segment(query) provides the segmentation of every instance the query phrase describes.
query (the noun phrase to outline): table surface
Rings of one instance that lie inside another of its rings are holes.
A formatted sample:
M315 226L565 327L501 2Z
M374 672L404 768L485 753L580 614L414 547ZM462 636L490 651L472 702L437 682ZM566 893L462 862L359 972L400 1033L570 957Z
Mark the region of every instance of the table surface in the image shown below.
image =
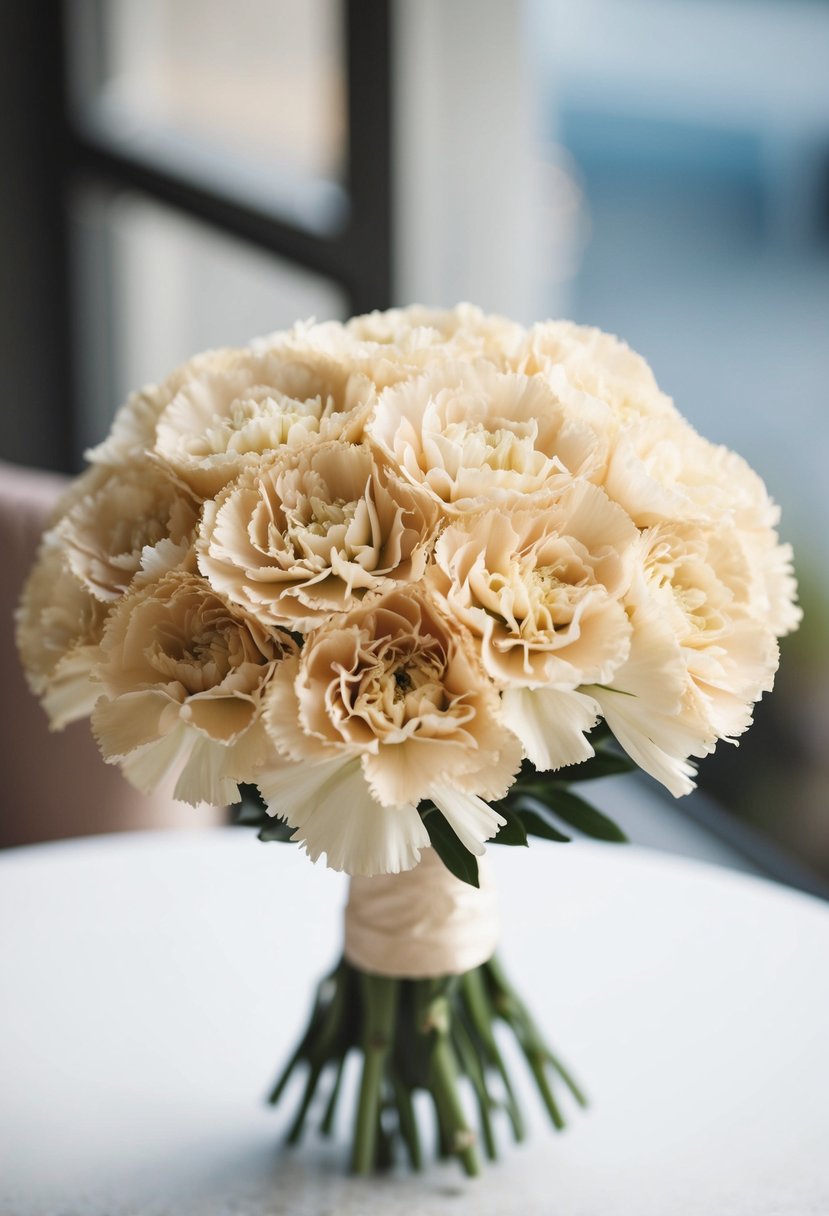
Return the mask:
M532 1129L529 1144L514 1147L502 1127L503 1159L479 1180L465 1180L453 1164L430 1166L420 1177L398 1173L372 1184L345 1177L345 1127L331 1144L312 1137L297 1151L279 1146L286 1115L266 1107L262 1097L302 1024L312 983L337 955L345 881L286 845L263 845L241 828L213 832L134 835L20 849L0 857L0 1212L15 1216L323 1216L466 1214L540 1216L825 1216L829 1209L829 907L812 899L747 876L630 847L533 843L530 849L494 849L504 920L502 957L553 1042L589 1090L593 1104L557 1136L546 1126L529 1084L523 1087Z

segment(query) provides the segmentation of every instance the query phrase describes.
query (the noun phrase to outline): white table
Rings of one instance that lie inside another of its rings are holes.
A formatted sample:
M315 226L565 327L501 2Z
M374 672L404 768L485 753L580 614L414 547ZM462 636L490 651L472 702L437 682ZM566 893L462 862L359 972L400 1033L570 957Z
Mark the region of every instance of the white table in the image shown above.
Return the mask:
M827 1216L829 1202L829 909L814 900L741 875L628 847L533 844L529 850L495 850L504 907L504 958L553 1040L590 1090L594 1105L558 1137L547 1128L529 1086L525 1096L533 1127L529 1144L513 1147L503 1127L504 1161L469 1183L452 1164L368 1184L343 1177L344 1141L322 1146L313 1138L297 1152L278 1147L286 1116L263 1105L262 1097L306 1015L310 984L336 956L344 881L289 846L261 844L241 828L200 834L149 834L34 847L0 856L0 1212L14 1216L291 1216L468 1213L478 1216Z

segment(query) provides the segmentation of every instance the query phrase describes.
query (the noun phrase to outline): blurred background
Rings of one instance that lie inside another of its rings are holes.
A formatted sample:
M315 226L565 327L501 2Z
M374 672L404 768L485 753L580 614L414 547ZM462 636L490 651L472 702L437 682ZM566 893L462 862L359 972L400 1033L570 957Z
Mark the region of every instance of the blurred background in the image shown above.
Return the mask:
M22 469L76 470L130 389L162 376L197 349L242 342L310 315L322 319L414 301L449 306L463 298L525 321L563 315L616 332L646 357L682 412L708 437L737 448L761 474L783 510L783 536L794 543L806 619L799 633L784 643L778 686L738 749L725 746L701 767L700 792L676 804L646 779L599 795L638 841L760 871L823 893L829 888L829 75L829 4L814 0L344 0L72 0L5 7L0 15L0 157L5 185L0 198L0 446L12 516ZM0 841L70 834L70 820L36 826ZM20 710L7 696L3 715Z

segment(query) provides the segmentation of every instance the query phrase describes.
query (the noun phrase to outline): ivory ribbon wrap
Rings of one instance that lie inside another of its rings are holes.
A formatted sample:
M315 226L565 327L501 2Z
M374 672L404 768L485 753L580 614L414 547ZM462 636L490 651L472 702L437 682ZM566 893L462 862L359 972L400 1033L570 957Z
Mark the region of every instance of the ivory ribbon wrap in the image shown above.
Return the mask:
M473 887L450 874L432 847L422 851L420 863L410 871L368 878L352 877L345 915L345 957L351 964L369 973L411 979L463 973L485 963L496 950L500 927L496 894L486 858L479 858L479 888Z

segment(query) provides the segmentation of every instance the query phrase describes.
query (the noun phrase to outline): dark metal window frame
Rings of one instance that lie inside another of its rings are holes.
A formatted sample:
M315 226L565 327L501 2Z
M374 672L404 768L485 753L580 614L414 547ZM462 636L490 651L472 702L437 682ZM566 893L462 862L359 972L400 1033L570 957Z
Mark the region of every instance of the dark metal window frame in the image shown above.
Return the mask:
M6 396L27 398L38 417L39 463L72 471L78 458L75 422L72 311L72 251L69 233L70 199L85 182L110 190L131 189L310 272L325 276L342 290L352 313L388 308L392 300L392 233L390 0L341 0L346 84L347 130L345 189L348 201L344 223L331 233L306 228L227 189L166 163L154 162L152 152L127 146L84 120L71 105L67 60L73 8L61 0L48 0L45 5L7 5L0 29L0 77L6 76L7 96L0 99L10 116L11 159L23 168L18 197L13 188L6 215L0 214L0 236L13 248L7 263L10 274L2 291L3 308L16 313L19 367L5 369L1 387ZM35 334L46 358L33 370L27 337ZM28 460L32 441L9 453L13 459Z

